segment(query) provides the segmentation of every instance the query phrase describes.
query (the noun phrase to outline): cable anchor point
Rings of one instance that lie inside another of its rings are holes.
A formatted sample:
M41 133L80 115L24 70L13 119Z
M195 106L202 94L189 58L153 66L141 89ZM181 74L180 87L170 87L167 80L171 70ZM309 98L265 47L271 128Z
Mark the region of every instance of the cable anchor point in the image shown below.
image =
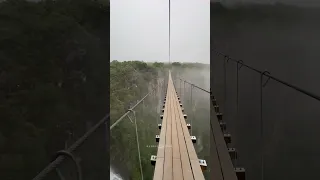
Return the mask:
M263 76L267 76L269 78L264 82L266 83L263 83L262 87L265 87L269 81L270 80L270 76L267 75L270 75L270 72L266 70L265 71L261 73L261 81L262 83Z
M237 67L239 71L242 67L244 62L242 61L244 60L238 60L237 63ZM240 66L239 67L239 65L240 65Z

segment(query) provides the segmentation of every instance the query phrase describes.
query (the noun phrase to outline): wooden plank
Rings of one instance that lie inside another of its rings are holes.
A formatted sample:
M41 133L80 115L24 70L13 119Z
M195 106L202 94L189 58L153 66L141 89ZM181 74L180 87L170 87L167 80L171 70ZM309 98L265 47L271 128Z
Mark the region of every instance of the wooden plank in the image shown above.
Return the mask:
M165 155L164 168L164 172L163 179L166 180L172 180L173 171L172 171L173 169L172 164L173 166L172 157L172 148L166 148Z
M164 174L163 179L167 180L171 180L173 175L173 170L172 151L172 111L171 107L173 102L173 98L172 87L171 82L169 85L168 83L169 93L169 97L168 102L169 100L168 113L168 118L166 124L167 122L166 140L165 156L164 165Z
M163 171L163 166L164 158L158 158L157 156L155 168L153 179L154 180L162 180L164 172Z
M183 114L181 110L180 104L178 100L177 95L175 95L175 103L177 107L176 108L177 120L180 121L180 126L182 134L183 134L187 152L188 154L189 162L189 166L191 163L191 169L195 180L204 180L204 177L202 171L200 167L199 160L198 158L192 142L191 137L189 133L189 131L186 125L187 124L183 116Z
M160 139L158 145L157 157L162 158L164 158L164 153L165 143L166 137L165 139L166 133L166 123L168 116L168 109L169 103L168 98L169 90L167 87L167 93L166 95L167 99L165 108L162 121L162 125L160 133Z
M199 161L200 160L191 160L191 162L194 178L196 180L203 180L205 179L200 166Z
M166 95L167 99L165 103L165 108L163 116L162 125L160 135L160 140L158 145L158 149L156 162L154 174L153 180L162 180L164 175L164 157L166 146L166 132L168 113L169 108L168 108L170 100L168 102L170 89L168 87L167 90ZM168 81L168 85L169 87L169 83Z
M160 136L160 139L156 164L154 175L154 179L159 180L205 180L192 142L191 137L181 110L180 104L177 97L170 71L169 73L166 103Z
M177 129L178 140L180 152L181 161L183 172L183 178L193 180L192 168L191 168L189 159L188 154L187 148L185 142L185 138L183 133L182 126L183 126L180 120L180 117L178 111L180 110L180 106L175 96L175 102L174 106L175 114L175 121Z
M182 172L181 161L180 157L179 159L173 158L173 168L174 166L173 173L173 179L176 180L184 180Z
M219 180L223 180L223 172L220 165L220 161L219 156L216 145L215 138L214 134L212 130L210 130L210 165L210 179ZM212 123L210 121L210 128L213 129Z
M224 140L223 134L220 127L219 122L216 115L212 115L211 118L212 130L214 134L214 138L216 146L220 161L220 165L222 170L224 179L233 180L237 180L236 174L234 170L232 162L228 151L227 146ZM213 114L215 113L214 111Z
M174 115L172 122L172 140L173 154L173 158L176 159L181 159L180 154L180 150L178 138L176 117L175 106L174 102L170 107L173 111L173 115ZM181 162L179 167L181 168Z
M172 130L171 126L172 118L172 111L170 107L172 103L172 95L170 95L169 103L169 107L167 123L166 140L165 156L164 165L164 169L165 173L164 174L163 179L167 180L171 180L172 178L172 168L173 170L172 163L172 147L171 138Z
M180 150L181 162L183 171L183 175L184 179L193 179L192 168L191 170L190 161L188 155L188 153L186 145L184 139L183 133L181 128L181 124L182 123L178 122L180 124L176 125L180 127L177 128L179 138L178 136Z
M191 134L190 136L189 131L186 125L186 124L185 120L181 111L177 112L179 116L179 119L181 123L182 130L184 135L187 148L190 160L198 160L198 158L195 151L191 138Z
M180 150L179 143L178 135L177 130L176 113L175 109L176 104L173 97L173 102L170 107L172 110L172 137L173 155L173 179L176 180L184 180L182 167L181 160ZM174 93L174 91L171 92Z
M165 139L166 135L166 123L168 115L168 108L165 108L164 114L162 122L162 125L160 133L160 139L158 145L158 150L157 157L163 157L164 159L164 149L166 142L165 144L166 138Z

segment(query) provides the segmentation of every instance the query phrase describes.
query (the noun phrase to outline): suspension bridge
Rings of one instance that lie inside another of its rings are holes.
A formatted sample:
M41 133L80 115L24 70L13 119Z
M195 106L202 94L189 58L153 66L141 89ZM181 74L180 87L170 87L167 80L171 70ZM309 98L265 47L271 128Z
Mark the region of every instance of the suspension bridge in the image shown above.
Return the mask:
M154 166L153 180L188 179L201 180L205 179L204 172L210 170L210 179L225 180L245 180L247 171L244 167L238 166L237 162L238 158L238 150L231 144L232 136L228 133L226 123L223 117L226 116L222 113L217 98L213 95L211 83L210 91L196 85L183 79L178 78L176 82L180 80L180 94L181 92L181 82L188 84L193 88L197 88L207 94L210 94L210 108L211 112L210 119L210 159L199 159L195 150L195 143L197 139L192 133L192 123L187 123L188 116L186 113L176 88L178 83L174 83L171 73L169 70L162 107L161 114L158 118L161 122L157 124L159 130L154 129L155 135L155 142L158 142L157 149L157 153L150 156L150 166ZM101 177L110 178L109 174L100 175L105 172L105 167L98 167L98 169L83 168L88 160L85 158L79 158L79 150L83 144L88 144L87 138L95 139L102 135L96 132L105 128L107 134L122 121L127 117L135 124L136 139L136 143L138 151L140 175L141 179L145 179L143 175L144 173L141 161L140 146L137 128L137 122L136 118L132 119L129 115L131 112L135 116L134 109L140 105L153 92L149 92L134 105L127 110L123 115L109 127L109 114L102 119L88 130L85 134L69 147L64 150L57 152L51 163L40 172L33 180L47 179L67 179L66 174L73 174L70 179L84 180L91 179L84 176L83 171L88 172L93 171ZM234 59L220 52L216 52L217 55L224 57L223 60L224 73L226 73L226 63L233 62L237 64L236 68L237 76L237 86L239 80L238 76L240 68L244 67L252 71L260 74L260 115L261 135L260 133L261 150L260 154L261 158L261 180L265 179L265 159L264 148L263 107L263 97L262 90L270 79L318 101L320 101L320 97L297 86L291 84L271 75L266 71L260 71L246 64L241 60ZM63 172L61 170L61 165L67 161L74 166ZM94 148L100 148L105 152L101 156L108 154L108 139L102 146ZM236 86L237 101L237 112L239 104L238 96L240 87ZM109 165L109 161L105 161L106 166ZM211 162L209 168L207 162ZM263 77L268 79L263 81ZM107 136L105 133L101 136Z
M166 96L164 100L163 110L163 115L161 115L162 123L158 125L161 130L161 134L156 137L159 142L157 156L152 156L151 161L155 162L154 180L187 179L204 179L201 169L201 167L205 168L206 164L205 160L199 160L196 153L192 143L196 141L196 137L189 134L188 128L191 129L190 124L186 124L187 115L182 113L183 110L181 109L182 105L173 84L171 74L169 71L169 76Z
M170 71L169 72L166 87L166 93L163 102L163 106L162 113L159 118L162 122L158 124L159 134L155 134L155 141L158 142L157 149L157 154L150 156L150 166L154 166L153 180L205 180L204 173L209 169L210 179L219 180L245 180L247 170L237 164L238 152L236 148L232 146L232 136L227 130L227 126L224 120L224 114L220 111L222 109L212 91L207 90L183 79L179 78L178 81L189 84L193 88L197 88L210 95L210 108L211 112L210 117L210 145L210 159L199 159L196 153L194 143L198 140L191 132L192 124L186 123L188 116L185 111L173 80ZM57 152L51 163L40 172L33 180L39 180L44 179L49 180L60 179L65 180L67 174L77 180L93 180L92 174L97 175L98 179L107 179L111 176L105 173L110 161L106 158L102 158L106 167L91 167L81 168L87 164L85 163L94 161L90 157L78 158L76 154L82 154L77 152L83 144L88 143L87 138L99 138L96 132L102 129L104 130L102 136L108 137L111 130L127 117L135 124L135 132L139 163L140 179L145 179L142 164L139 139L137 127L137 122L134 109L142 103L152 92L148 92L144 97L131 107L113 124L109 127L109 114L100 120L97 124L93 126L80 138L73 144L64 150ZM273 80L310 97L320 101L320 97L299 87L293 85L273 76L267 71L261 71L244 63L242 60L237 60L214 49L213 52L219 56L224 57L223 62L223 67L217 67L223 70L223 78L224 82L222 87L211 84L211 88L224 90L224 103L225 105L227 87L226 78L226 64L231 61L236 63L236 112L238 115L239 103L239 75L240 68L244 67L260 75L260 122L261 130L260 139L261 145L260 150L261 180L265 178L264 167L265 169L264 148L263 113L263 100L262 88L266 85L269 80ZM108 145L100 147L104 152L103 156L109 153L109 140L107 137L102 144ZM60 166L67 161L75 166L62 173ZM170 58L170 0L169 1L169 65L171 61ZM134 120L128 115L133 112ZM83 175L91 172L91 177ZM210 167L207 167L208 163L210 161ZM262 80L267 77L267 81Z
M184 179L205 180L203 172L207 170L207 163L208 159L199 159L195 150L194 144L198 139L191 134L192 124L186 122L187 117L179 96L172 79L171 72L169 71L161 113L159 118L162 122L158 124L159 134L155 136L155 141L158 142L157 150L157 154L150 156L150 166L154 166L154 171L153 180L169 180ZM215 179L242 180L245 172L244 168L234 168L232 160L238 157L234 148L228 148L227 144L231 142L231 138L230 134L223 134L227 126L222 121L222 113L219 112L219 107L213 95L211 95L211 104L213 112L210 122L211 137L211 167L210 176ZM82 145L98 129L106 125L109 119L109 115L107 115L94 126L71 146L65 150L59 151L52 162L32 180L47 179L66 179L71 174L67 171L68 176L64 175L59 169L60 164L68 159L73 163L76 170L72 177L79 180L87 179L83 177L81 161L74 155L74 151ZM111 130L127 117L135 124L136 139L140 168L140 177L144 180L143 169L141 163L140 145L139 141L136 118L134 109L142 103L152 92L149 92L116 121L110 127ZM179 78L180 82L184 81L184 83L190 84L192 88L197 88L208 94L211 92L189 82ZM53 171L56 175L56 178L48 177ZM128 115L133 112L134 120Z

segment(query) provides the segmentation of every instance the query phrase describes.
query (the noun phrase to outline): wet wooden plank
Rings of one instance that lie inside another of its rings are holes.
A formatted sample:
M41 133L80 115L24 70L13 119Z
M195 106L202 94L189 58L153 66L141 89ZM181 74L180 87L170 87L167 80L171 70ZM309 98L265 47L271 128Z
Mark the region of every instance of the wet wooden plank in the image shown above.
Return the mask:
M190 161L191 160L195 160L197 161L198 159L194 146L191 139L191 134L190 136L189 131L186 125L186 122L183 116L183 114L180 110L178 113L179 113L179 118L182 125L182 130L184 135L185 141L187 148L189 156Z
M153 179L154 180L163 180L163 173L164 175L163 166L164 158L158 158L157 156L155 168Z
M199 180L204 180L203 172L202 172L196 152L193 144L191 138L191 136L188 129L186 124L187 124L185 120L179 104L180 104L176 95L175 96L175 101L178 107L177 108L176 115L177 113L177 120L180 121L181 131L183 135L186 149L188 154L189 161L194 179Z
M225 143L222 131L220 127L218 119L215 113L216 112L213 112L211 118L211 122L212 132L214 135L215 146L219 160L222 173L224 179L233 180L237 180L236 174L228 151L226 143ZM214 179L216 178L218 179L220 175L219 174L216 169L217 174L212 174L216 176L210 178Z
M172 140L173 154L173 158L175 159L179 159L179 162L181 158L180 154L180 150L178 136L177 124L176 120L176 116L175 112L173 112L174 118L173 116L172 127ZM175 110L175 104L170 105L171 109ZM181 163L180 161L180 166L179 166L181 169Z
M204 176L201 169L199 162L199 160L191 160L191 162L194 178L196 180L204 180Z
M187 148L185 142L185 140L182 128L183 124L181 123L178 111L180 110L180 105L176 102L174 106L175 112L175 121L177 129L178 140L180 152L181 162L182 167L183 171L183 178L186 179L193 179L192 169L190 164L190 160L189 160Z
M220 165L220 161L219 156L216 145L215 138L213 131L213 123L210 122L210 127L212 130L210 130L210 166L210 179L219 180L223 180L223 173ZM211 115L212 117L212 114Z
M168 100L170 96L169 95L170 90L168 87L166 95L167 99L165 104L165 108L163 116L162 125L160 133L160 138L158 146L157 156L154 174L153 180L162 180L164 175L164 166L165 158L166 140L167 122L169 112L168 114L169 107L168 109L169 104L170 100L169 102Z
M174 166L173 173L173 179L176 180L184 180L182 170L181 164L181 160L182 159L178 158L179 159L173 158L173 168Z
M157 156L154 179L161 180L159 179L166 180L195 180L204 180L204 176L200 167L199 161L197 156L184 118L181 109L172 80L171 74L169 73L166 104L164 112L164 116L160 136L160 140L158 150L159 159Z
M164 167L164 174L163 179L168 180L172 180L173 176L173 170L172 151L172 116L173 114L171 106L174 101L173 102L173 97L172 88L173 88L171 84L169 84L170 91L169 92L169 97L168 102L169 100L168 113L167 125L166 136L166 142L165 146L166 146L165 150Z
M169 106L168 95L169 89L167 89L167 93L166 95L167 99L165 108L163 116L162 125L160 133L160 139L158 144L158 148L157 157L162 158L164 158L165 145L166 137L165 139L166 135L166 124L168 116L168 112L169 108L166 108Z

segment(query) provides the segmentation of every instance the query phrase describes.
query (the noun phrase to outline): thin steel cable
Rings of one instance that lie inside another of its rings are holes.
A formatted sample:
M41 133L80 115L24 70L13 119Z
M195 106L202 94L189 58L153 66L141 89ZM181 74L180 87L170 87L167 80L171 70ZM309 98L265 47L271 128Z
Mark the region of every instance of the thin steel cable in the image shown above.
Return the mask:
M260 76L260 129L261 147L261 180L265 179L264 178L264 168L265 164L264 155L264 131L263 114L263 87L265 87L268 82L270 78L268 78L264 83L263 81L263 77L265 74L269 74L269 72L268 71L264 71Z
M75 164L77 172L77 180L81 180L83 179L82 176L82 172L80 164L76 159L76 157L71 153L65 150L62 150L57 152L54 158L55 159L60 156L66 157L71 159L74 164ZM56 168L58 174L61 179L62 179L61 176L62 178L62 173L57 169L59 168Z
M94 132L103 124L108 124L107 121L110 117L110 114L107 114L94 126L90 129L80 138L67 149L66 152L71 153L76 149ZM53 170L57 168L57 167L65 158L65 157L60 155L43 169L37 176L32 179L35 180L40 180L42 179ZM110 125L110 131L114 127L125 117L131 112L129 111L127 111L124 115L119 118L111 127ZM141 100L134 105L131 109L133 109L136 107L150 94L150 92L144 96Z
M171 56L170 58L171 54L171 49L170 51L171 47L170 49L171 35L171 1L170 0L167 2L169 2L168 6L169 4L169 11L168 9L169 13L169 20L168 18L169 22L168 21L169 25L168 28L169 26L168 32L169 30L169 66L171 70L171 65L170 67L171 63Z
M141 155L140 150L139 138L138 133L137 120L135 111L134 111L131 109L127 110L131 112L132 112L134 117L135 131L136 136L136 140L138 151L139 164L140 168L141 179L143 180L144 179L142 167ZM129 113L127 116L130 120L132 123L132 120L129 115Z
M238 124L239 118L239 70L240 70L242 66L238 66L241 64L238 64L243 62L241 60L237 62L236 71L236 121ZM236 128L235 128L235 133L236 137L238 133L238 129ZM237 157L235 160L235 165L237 168L237 163L238 159ZM235 143L236 141L235 147L237 144L237 138L236 140Z
M179 94L181 97L181 88L182 84L181 86L182 80L180 78L179 90L180 88L180 94Z
M108 114L103 118L94 126L88 131L80 138L74 143L66 150L67 152L71 153L78 147L94 132L103 124L106 123L110 116L110 114ZM33 180L40 180L42 179L59 165L65 158L64 156L59 156L46 167L35 177L34 176Z
M197 88L205 92L210 93L210 91L204 89L194 84L183 79L180 80L182 80L186 83L192 85Z
M224 70L224 87L223 96L224 100L223 105L223 111L226 112L226 109L227 105L226 107L227 101L227 64L226 66L227 61L229 58L228 56L224 56L223 68ZM225 112L224 114L226 114Z
M193 106L192 95L193 85L191 85L191 89L190 87L191 91L190 90L191 95L191 101L190 99L191 106L191 110L193 114ZM192 129L193 131L193 126L192 121L193 123L193 118L189 118L191 119L190 122L191 125L190 130L190 131L193 136L193 132Z
M282 84L295 90L299 92L315 99L319 101L320 101L320 96L311 92L308 91L299 87L289 83L282 80L269 74L264 74L264 76L269 78ZM251 66L245 64L242 60L238 60L233 58L230 58L230 56L228 56L230 61L238 63L238 61L241 65L242 68L242 66L247 68L251 70L260 74L264 72L262 71L261 71ZM218 51L214 49L213 48L214 53L215 51L218 56L227 56L227 55Z
M184 81L184 88L183 88L183 98L185 97L185 81ZM183 104L185 101L183 101ZM183 99L184 100L184 99Z
M113 124L110 126L110 130L111 130L125 118L130 112L128 109L127 112L122 116ZM150 93L150 92L146 95L139 101L131 108L132 110L140 104Z

